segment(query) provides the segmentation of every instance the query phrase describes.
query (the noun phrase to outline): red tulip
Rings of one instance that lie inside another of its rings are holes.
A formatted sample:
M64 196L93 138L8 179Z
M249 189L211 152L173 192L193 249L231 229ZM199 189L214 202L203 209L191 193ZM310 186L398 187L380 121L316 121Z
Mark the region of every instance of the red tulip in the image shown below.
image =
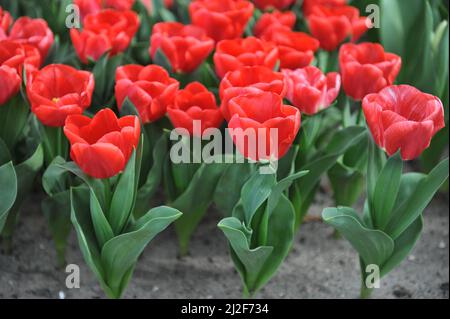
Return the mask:
M7 40L1 40L0 45L0 106L6 103L11 98L17 94L21 86L23 67L25 67L27 74L30 72L39 68L41 61L40 54L37 48L26 44L22 45L13 41Z
M82 114L84 110L90 106L92 94L94 89L94 77L92 73L86 71L82 71L66 65L58 64L51 64L38 71L34 72L30 77L27 84L27 93L31 106L31 110L44 125L56 127L64 126L67 116L75 114Z
M8 11L3 10L1 6L0 7L0 40L6 39L8 36L8 34L9 28L12 22L12 18Z
M135 1L136 0L74 0L74 4L78 5L82 19L83 18L88 15L97 13L103 9L109 8L123 11L131 9Z
M309 115L312 115L330 106L337 97L339 93L341 83L341 79L339 73L331 72L326 75L323 74L321 70L313 66L308 66L302 69L292 70L283 70L287 83L287 99L302 112Z
M71 29L70 33L73 44L80 59L83 63L88 63L89 59L97 60L104 54L109 51L110 57L126 50L135 34L139 26L139 19L137 14L132 11L120 11L107 9L95 14L88 15L84 20L83 30Z
M339 55L339 61L344 90L346 94L356 100L362 100L366 94L376 93L385 87L393 84L401 68L401 59L398 55L390 53L386 53L381 45L376 43L362 43L357 45L353 44L345 44L340 48Z
M70 115L66 120L64 128L64 132L70 143L71 147L71 158L85 173L95 178L108 178L114 176L124 170L127 163L134 149L138 146L140 135L140 126L138 117L134 116L126 116L118 119L112 110L108 108L104 108L95 115L92 119L86 116L80 115Z
M311 13L307 18L311 34L320 41L320 45L324 50L331 51L335 50L338 46L348 38L355 43L368 29L368 25L370 25L370 20L364 17L360 17L358 8L347 6L330 7L316 5L312 9Z
M305 0L303 1L303 5L302 7L304 15L307 16L311 13L314 7L318 5L325 6L331 8L345 5L347 4L347 0Z
M224 117L228 122L232 116L229 111L228 104L229 100L237 96L251 93L255 93L263 91L272 92L284 97L286 93L286 85L284 77L281 73L272 71L273 70L263 66L255 66L251 67L243 67L235 71L228 72L222 80L219 89L221 101L221 110Z
M243 95L235 97L229 101L229 105L230 113L234 114L228 125L234 142L241 154L248 158L258 161L259 160L277 159L283 157L287 152L291 146L300 128L300 113L298 109L292 106L284 105L281 97L277 94L270 92L259 92L257 93Z
M211 38L207 37L203 29L192 25L186 25L176 22L165 22L154 24L152 32L150 50L150 55L154 58L158 48L162 51L169 60L172 67L175 72L184 72L188 73L194 71L208 56L214 48L214 42Z
M410 160L416 158L428 147L433 136L441 129L445 126L444 117L444 112L442 103L437 97L424 93L409 85L387 86L378 93L370 94L365 97L362 104L364 113L368 126L377 145L385 150L390 157L400 149L402 160Z
M48 26L47 22L42 19L34 19L27 17L21 17L16 20L12 27L8 38L22 44L28 44L36 46L39 50L43 61L47 56L47 54L54 41L54 37L52 32Z
M146 123L154 121L165 115L167 106L172 104L178 89L179 85L178 81L170 77L167 71L161 67L156 65L143 66L131 64L119 67L116 71L116 75L115 96L120 110L126 97L134 104L138 111L143 122Z
M302 32L295 32L290 30L283 26L276 26L269 28L262 36L262 40L271 41L277 45L279 52L280 64L280 68L296 69L304 67L310 64L314 58L314 53L319 47L319 42L314 38Z
M175 128L181 128L187 130L191 136L195 136L200 137L204 134L206 129L211 128L219 128L223 120L221 112L216 103L214 94L210 92L199 82L192 82L183 89L178 92L175 98L174 103L167 108L168 115ZM193 121L199 121L198 131Z
M213 57L216 73L220 78L224 77L227 72L237 70L244 66L252 66L261 65L273 69L276 65L278 58L278 50L274 44L264 41L254 37L247 37L249 38L230 40L224 40L218 43Z
M268 29L274 26L284 26L291 30L292 30L295 24L296 19L296 15L291 11L283 12L276 11L271 13L264 13L258 20L254 27L253 32L255 36L259 37L263 35Z
M296 0L253 0L254 4L255 2L256 7L262 10L271 9L276 9L281 10L286 8L293 4Z
M193 24L204 29L209 37L213 39L217 42L226 39L232 39L241 37L249 20L253 13L254 7L251 2L244 0L198 0L196 1L192 1L189 5L189 13Z

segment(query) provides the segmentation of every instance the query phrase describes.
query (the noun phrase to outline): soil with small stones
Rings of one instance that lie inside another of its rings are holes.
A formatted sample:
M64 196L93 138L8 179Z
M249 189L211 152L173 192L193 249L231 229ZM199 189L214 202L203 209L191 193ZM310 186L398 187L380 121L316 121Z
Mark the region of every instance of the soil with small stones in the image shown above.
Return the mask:
M171 227L156 237L146 249L139 261L124 298L241 298L240 279L231 262L225 237L216 225L221 218L220 214L212 209L203 220L192 238L190 254L182 258L177 257L177 242L174 231ZM346 240L336 238L332 228L322 223L319 218L322 208L332 205L331 199L320 193L310 212L310 216L297 235L293 249L274 277L255 297L262 298L357 298L359 288L359 265L357 255ZM15 237L13 254L9 255L0 252L0 298L105 298L95 278L84 262L74 232L71 236L67 254L67 261L80 266L81 287L77 289L67 289L65 283L67 273L56 267L53 245L45 220L36 204L41 199L36 195L25 204ZM449 215L448 198L441 195L436 197L426 210L424 231L414 250L400 266L381 280L381 287L373 292L373 298L449 298Z

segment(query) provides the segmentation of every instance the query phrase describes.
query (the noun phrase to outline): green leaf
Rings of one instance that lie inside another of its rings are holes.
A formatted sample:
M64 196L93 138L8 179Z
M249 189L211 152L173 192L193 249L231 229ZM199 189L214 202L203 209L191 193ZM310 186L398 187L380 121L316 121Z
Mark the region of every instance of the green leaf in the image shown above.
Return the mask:
M138 181L135 180L136 174L135 170L136 162L136 151L133 151L132 155L129 160L124 171L120 176L112 197L109 211L107 217L113 233L119 235L126 226L130 216L131 216L136 197L135 190L135 185Z
M90 210L92 219L92 223L94 228L97 240L99 247L103 247L104 244L109 240L114 237L114 233L109 223L95 194L91 188L90 193Z
M373 201L371 209L373 208L371 215L374 228L383 230L389 221L392 210L394 207L400 185L403 167L403 162L398 151L396 154L388 159L385 165L382 169L376 183L373 196Z
M111 239L103 247L101 254L102 262L106 270L106 281L111 289L114 297L119 298L122 294L124 289L130 277L130 273L139 256L151 240L159 233L165 229L168 225L181 216L181 214L178 210L164 206L151 209L146 215L137 221L135 226L131 228L129 232L120 235Z
M422 213L440 187L446 180L448 178L449 170L449 161L448 158L439 163L426 177L421 180L416 188L409 198L402 203L399 207L395 209L390 220L385 229L386 233L390 235L394 239L400 236Z
M270 195L272 188L276 183L276 178L275 174L261 174L257 169L253 174L247 182L243 185L241 192L241 199L245 214L245 221L246 225L250 225L252 220L253 216L257 210L266 200Z
M9 162L10 161L12 161L12 158L9 150L7 146L4 141L0 138L0 166Z
M66 181L65 177L69 172L60 168L60 164L61 165L67 162L61 156L56 156L47 168L44 173L42 177L42 185L45 191L49 195L53 195L60 192L66 190Z
M158 65L162 67L168 71L170 73L172 73L173 70L170 62L167 57L160 48L158 48L153 59L153 62Z
M361 194L364 188L364 177L358 170L350 168L346 166L341 163L337 162L328 172L328 176L331 185L333 189L333 195L335 202L336 206L351 206L357 201Z
M366 265L373 264L377 265L381 268L384 263L391 255L394 250L394 242L388 235L381 231L369 229L364 226L362 221L353 209L348 207L339 207L337 208L326 208L322 213L322 217L324 221L339 231L350 243L359 254Z
M18 94L11 99L5 104L1 106L0 111L0 137L7 146L11 153L24 131L25 126L29 115L29 107L20 94Z
M16 199L17 193L17 177L12 162L8 162L7 164L0 166L0 232L2 231L4 223L6 222L7 214L13 205Z
M374 139L369 135L369 150L367 170L367 196L369 204L370 212L373 221L375 219L373 215L373 210L374 196L376 185L377 185L378 177L383 167L384 167L385 157L384 153L380 150L373 140Z

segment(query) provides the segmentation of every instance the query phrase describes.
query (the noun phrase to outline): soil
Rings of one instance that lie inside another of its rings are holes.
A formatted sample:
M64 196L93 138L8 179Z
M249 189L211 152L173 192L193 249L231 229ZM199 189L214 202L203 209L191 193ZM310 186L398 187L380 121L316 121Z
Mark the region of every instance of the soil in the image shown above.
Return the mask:
M183 258L177 257L177 242L173 229L167 229L150 243L139 262L124 298L241 298L241 281L230 260L227 243L222 233L216 226L221 216L212 209L201 224L192 239L190 255ZM335 238L332 228L322 223L318 217L323 207L332 205L329 198L321 193L310 211L310 216L297 235L293 249L272 280L254 297L262 298L357 298L359 288L359 265L356 253L345 240ZM45 220L36 204L40 198L30 198L22 214L15 238L14 249L11 255L0 254L0 298L105 298L93 275L84 263L78 247L75 234L71 234L66 261L80 266L81 288L69 289L65 287L66 272L56 267L54 249ZM426 210L424 232L414 250L400 266L381 280L381 287L373 292L373 298L449 298L449 226L448 197L437 196Z

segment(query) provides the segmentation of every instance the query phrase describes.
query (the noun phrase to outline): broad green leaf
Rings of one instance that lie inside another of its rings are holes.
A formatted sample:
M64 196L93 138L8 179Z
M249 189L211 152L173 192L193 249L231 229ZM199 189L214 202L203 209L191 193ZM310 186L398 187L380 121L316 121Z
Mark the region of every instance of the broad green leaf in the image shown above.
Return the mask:
M372 220L375 220L373 213L374 211L373 206L375 189L377 184L378 178L383 167L385 162L385 156L382 150L380 150L373 140L372 136L369 136L369 150L367 170L367 196L369 205L370 213L372 217Z
M97 240L99 247L103 247L104 244L109 240L114 237L114 233L109 223L95 194L91 188L90 193L90 210L92 219L92 223L94 228Z
M245 213L245 221L246 225L250 225L252 220L253 216L257 210L266 200L270 195L272 188L276 183L276 174L261 174L257 169L253 174L247 182L243 185L241 192L241 199L242 203Z
M71 200L71 220L77 233L78 243L86 263L94 274L107 294L111 294L111 291L104 279L104 270L101 262L99 246L96 239L91 217L89 204L90 196L90 190L83 186L71 188L70 192Z
M392 210L394 207L400 185L403 167L403 162L398 151L394 156L390 157L382 169L376 182L373 197L373 201L372 205L373 211L371 215L374 228L383 230L389 221Z
M48 195L52 195L66 190L66 181L65 177L69 172L61 169L59 165L66 163L65 159L59 156L56 156L47 168L44 173L42 177L42 185L45 191Z
M393 211L391 218L385 229L386 233L390 235L394 239L401 235L422 213L442 184L447 180L449 172L449 161L448 158L439 163L426 177L421 180L416 188L409 198L401 205Z
M135 191L135 185L138 181L135 180L136 174L135 170L136 162L136 152L134 151L128 162L124 171L120 176L116 187L112 196L109 212L107 212L107 218L114 234L120 234L126 225L131 215L136 196Z
M328 172L328 176L331 185L333 189L333 195L335 202L336 206L352 206L357 201L361 194L364 188L364 176L357 170L350 168L346 166L341 163L337 162Z
M249 243L245 234L246 230L243 224L235 217L230 217L223 219L219 222L218 227L223 231L229 242L231 248L243 267L241 270L240 275L247 290L251 293L255 292L258 279L261 270L273 251L273 247L263 246L257 247L253 249L249 248Z
M130 270L136 262L139 256L151 240L159 233L165 229L168 225L181 216L181 213L177 210L166 206L162 206L150 210L147 214L137 221L135 226L131 228L129 232L117 236L108 241L103 247L101 253L101 259L106 271L106 281L113 292L113 296L117 298L121 296L126 285L123 278L130 279Z
M18 94L10 100L5 104L0 107L0 137L7 146L10 151L12 152L24 130L29 114L29 107L20 94Z
M9 150L7 146L4 141L0 138L0 166L7 163L12 160L12 158Z
M348 207L340 207L336 208L326 208L322 213L322 217L325 222L339 231L350 243L359 254L366 265L373 264L378 265L380 268L392 254L394 250L394 242L388 235L381 231L369 229L364 226L362 221L353 209Z
M170 73L172 73L172 67L170 62L167 57L162 51L160 48L158 48L153 59L153 62L158 65L162 67L168 71Z
M8 162L7 164L0 166L0 232L2 231L4 223L6 222L7 214L13 205L16 199L17 193L17 177L12 162Z
M394 250L392 254L385 264L381 267L381 277L388 273L401 263L404 259L410 252L419 238L423 228L423 217L419 216L401 235L394 240Z

